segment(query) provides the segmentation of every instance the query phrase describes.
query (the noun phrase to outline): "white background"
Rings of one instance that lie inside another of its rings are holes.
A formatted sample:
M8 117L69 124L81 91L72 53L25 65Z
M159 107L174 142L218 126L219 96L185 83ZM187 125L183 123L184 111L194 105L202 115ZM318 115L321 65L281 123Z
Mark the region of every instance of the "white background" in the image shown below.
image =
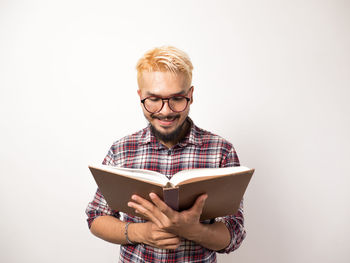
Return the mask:
M190 115L198 126L219 134L233 143L243 164L257 169L245 196L245 213L248 235L240 249L229 255L219 255L219 262L287 262L331 262L344 263L350 261L350 207L349 178L350 142L349 104L350 72L350 1L271 1L193 1L189 0L165 1L71 1L30 1L0 0L0 197L1 203L0 234L0 262L116 262L119 247L95 238L88 230L84 210L94 194L96 186L87 168L89 162L101 162L113 141L142 128L146 125L138 100L135 64L144 52L156 46L173 45L185 50L190 56L194 65L194 99Z

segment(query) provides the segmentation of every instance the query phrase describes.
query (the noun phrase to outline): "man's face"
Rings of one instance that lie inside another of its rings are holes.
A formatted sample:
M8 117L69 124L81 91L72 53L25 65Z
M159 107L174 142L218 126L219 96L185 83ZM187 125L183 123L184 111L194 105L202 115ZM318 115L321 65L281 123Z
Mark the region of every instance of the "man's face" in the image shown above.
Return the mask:
M140 80L139 81L139 88L138 93L141 99L151 96L158 96L164 98L176 95L184 95L191 99L186 109L181 112L174 112L170 109L167 101L164 101L164 105L160 112L154 113L149 112L142 106L144 115L151 125L157 137L162 141L176 141L176 140L180 133L184 123L189 113L190 104L192 103L192 97L193 89L186 82L183 74L178 74L176 75L170 72L161 72L157 71L155 72L143 72Z

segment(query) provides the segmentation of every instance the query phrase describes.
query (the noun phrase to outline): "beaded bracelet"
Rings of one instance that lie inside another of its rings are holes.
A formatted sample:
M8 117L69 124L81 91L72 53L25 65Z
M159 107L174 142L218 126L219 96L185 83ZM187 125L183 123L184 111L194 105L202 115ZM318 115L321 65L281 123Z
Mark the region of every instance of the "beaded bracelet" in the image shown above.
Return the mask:
M125 233L126 241L129 242L127 243L131 245L135 245L137 244L129 240L128 235L128 227L131 222L127 222L125 226L125 230L124 235Z

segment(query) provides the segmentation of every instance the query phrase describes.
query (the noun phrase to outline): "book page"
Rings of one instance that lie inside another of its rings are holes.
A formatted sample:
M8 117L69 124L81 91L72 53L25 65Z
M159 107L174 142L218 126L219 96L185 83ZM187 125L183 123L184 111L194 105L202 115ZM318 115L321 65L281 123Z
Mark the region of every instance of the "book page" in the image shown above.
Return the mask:
M211 177L227 175L235 173L237 173L250 170L249 168L242 166L236 166L236 167L214 168L206 168L190 169L181 171L177 173L171 178L170 183L175 186L179 184L184 181L195 178L204 177Z
M93 165L95 166L90 166L92 167L110 172L137 179L141 180L160 184L164 186L169 182L168 178L164 175L160 173L154 171L142 169L127 168L104 165Z

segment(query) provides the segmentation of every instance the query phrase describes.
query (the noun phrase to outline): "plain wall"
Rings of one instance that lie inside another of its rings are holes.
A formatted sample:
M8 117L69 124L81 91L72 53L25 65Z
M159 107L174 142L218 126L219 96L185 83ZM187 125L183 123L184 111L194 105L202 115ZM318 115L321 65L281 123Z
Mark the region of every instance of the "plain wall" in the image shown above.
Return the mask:
M183 1L78 1L31 1L1 0L0 5L0 197L1 202L0 237L0 261L8 263L17 262L117 262L119 247L96 238L88 231L85 213L86 204L92 199L96 186L87 168L90 162L101 162L113 141L142 128L146 125L138 100L135 65L144 52L156 46L173 45L185 50L190 56L194 65L194 101L189 114L198 126L216 133L231 141L237 150L242 164L257 169L245 196L245 216L248 235L241 247L231 255L219 255L219 262L268 262L272 263L317 262L349 263L350 223L349 163L350 157L349 89L350 85L350 1L258 1Z

